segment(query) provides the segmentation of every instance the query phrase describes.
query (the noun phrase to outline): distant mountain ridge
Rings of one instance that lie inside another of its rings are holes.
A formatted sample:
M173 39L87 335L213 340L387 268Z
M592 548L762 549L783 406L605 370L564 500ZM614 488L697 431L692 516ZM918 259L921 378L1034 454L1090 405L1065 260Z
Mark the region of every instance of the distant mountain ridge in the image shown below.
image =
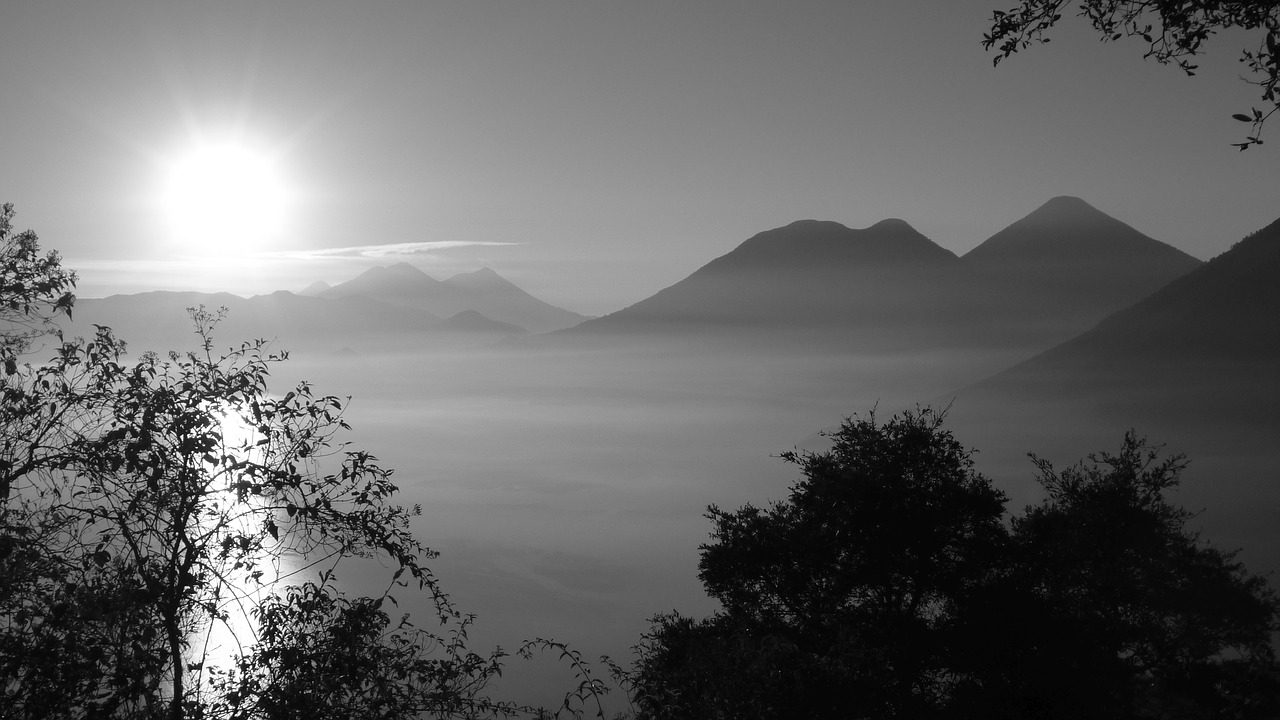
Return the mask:
M858 231L830 221L804 220L757 234L723 256L714 259L683 280L627 308L579 326L573 332L604 333L680 329L711 332L717 328L805 328L886 320L912 325L936 298L930 293L919 293L912 278L935 277L960 261L952 252L940 247L901 220L887 220Z
M122 296L81 303L86 310L128 306L134 318L173 314L173 320L137 323L138 338L155 336L162 324L186 325L182 306L199 303L234 307L229 326L240 336L294 335L318 344L386 336L380 342L407 344L421 332L507 339L559 330L544 342L610 342L601 338L698 344L715 337L748 348L795 348L791 352L918 353L944 349L985 357L972 366L987 375L1069 339L1201 264L1197 259L1146 236L1075 197L1055 197L960 258L899 219L884 220L859 230L830 221L802 220L755 235L654 295L605 317L591 319L538 300L488 268L438 281L407 262L369 269L353 279L331 286L316 282L297 295L282 293L248 299L194 295L181 302L159 296ZM119 325L104 313L101 322Z
M713 333L742 329L808 337L865 349L1008 344L1011 353L1045 349L1084 330L1111 312L1126 306L1201 264L1195 258L1146 236L1074 197L1056 197L960 258L898 219L885 220L860 230L829 221L804 220L757 234L673 285L633 305L570 330L570 334Z
M337 298L307 296L283 291L246 298L226 293L211 293L158 291L77 301L73 323L65 323L66 335L91 336L94 324L107 325L128 344L130 352L194 349L197 342L187 308L203 306L212 312L224 307L229 312L214 331L215 345L228 347L259 338L272 341L275 349L334 353L356 345L363 351L430 352L474 349L528 334L524 328L490 319L471 309L445 319L419 309L383 302L359 295Z
M187 308L202 306L211 311L226 307L228 314L215 330L215 341L228 346L256 338L280 339L280 348L294 350L306 348L333 350L343 345L363 344L375 345L385 338L409 339L433 334L442 321L440 317L415 309L391 305L362 297L334 300L299 295L285 291L246 298L226 293L213 293L157 291L95 299L78 299L74 321L66 330L71 334L90 335L94 323L110 326L128 345L130 351L182 349L194 347L196 342Z
M1270 415L1275 415L1272 403L1280 400L1280 283L1280 219L1235 244L1232 248L1133 305L1113 313L1087 331L977 386L1019 394L1046 395L1066 385L1081 393L1089 388L1137 387L1153 383L1168 383L1165 395L1216 385L1249 386L1253 405ZM1228 366L1236 367L1231 377L1223 377L1213 369ZM1042 379L1053 378L1047 386Z
M1007 267L1020 265L1028 269L1063 263L1097 265L1099 260L1107 260L1107 267L1126 262L1155 262L1172 267L1174 272L1182 272L1199 264L1198 260L1183 252L1140 233L1128 225L1094 208L1080 198L1068 196L1059 196L1051 199L1031 213L1000 231L964 255L963 260L972 267Z
M887 219L861 230L851 229L834 221L800 220L776 229L759 233L741 244L731 252L708 263L699 272L715 272L724 270L769 267L773 269L796 267L821 270L836 269L842 270L871 265L887 266L955 263L957 258L954 253L941 247L900 219Z
M1280 246L1279 219L1235 244L1232 248L1135 303L1113 313L1083 333L977 383L946 394L944 402L954 401L957 429L993 456L1031 449L1043 457L1065 460L1115 444L1130 429L1189 457L1188 481L1177 493L1187 508L1206 511L1197 521L1226 548L1244 548L1250 568L1280 570L1280 528L1275 519L1280 460Z
M1177 249L1149 237L1075 197L1055 197L1031 213L997 233L960 258L970 276L966 299L972 317L991 333L1029 334L1061 341L1083 332L1109 313L1134 303L1201 265L1201 261Z
M317 280L309 285L305 288L296 294L309 297L318 295L331 287L328 283L322 280Z
M493 320L473 310L465 310L443 321L439 327L456 332L469 333L494 333L504 336L520 336L528 333L525 329L513 324Z
M238 342L254 338L279 339L281 348L335 351L346 345L397 351L414 348L427 351L468 349L526 335L531 331L559 328L579 322L585 317L540 301L487 268L437 281L410 264L400 263L386 267L375 267L336 287L318 280L297 294L285 291L245 298L227 293L153 292L78 300L74 323L67 325L69 334L91 335L93 322L110 326L136 350L186 348L193 344L187 308L203 305L212 311L225 306L230 313L217 330L216 337Z
M373 267L353 279L318 291L315 296L330 299L359 296L386 303L419 309L441 317L450 317L467 310L475 311L492 320L517 326L535 333L563 329L584 321L588 317L552 305L534 297L488 268L454 276L444 281L436 280L413 265L401 262L387 267Z

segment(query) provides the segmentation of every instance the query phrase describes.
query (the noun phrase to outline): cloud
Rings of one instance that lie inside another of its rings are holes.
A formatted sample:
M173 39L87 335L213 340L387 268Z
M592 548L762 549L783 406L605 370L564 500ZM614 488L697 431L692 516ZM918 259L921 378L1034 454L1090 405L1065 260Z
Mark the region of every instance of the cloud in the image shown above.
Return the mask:
M280 251L266 254L272 257L296 260L325 260L347 258L381 258L390 256L427 255L439 250L459 247L480 246L515 246L521 244L513 242L496 242L446 240L448 241L433 241L394 243L291 251Z

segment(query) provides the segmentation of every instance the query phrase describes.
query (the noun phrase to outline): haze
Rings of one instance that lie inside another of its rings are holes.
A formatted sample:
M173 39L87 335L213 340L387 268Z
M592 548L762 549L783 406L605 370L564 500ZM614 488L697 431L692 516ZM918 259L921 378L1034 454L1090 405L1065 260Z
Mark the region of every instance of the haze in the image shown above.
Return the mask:
M323 392L352 393L353 440L396 469L404 501L424 506L420 535L444 555L433 565L460 606L481 615L475 639L510 647L535 634L570 641L590 656L605 653L623 660L657 611L709 612L696 578L698 545L706 539L705 508L781 499L796 473L775 456L786 449L823 447L820 433L851 413L887 415L920 403L950 406L957 435L980 450L979 463L1020 507L1039 498L1028 451L1065 465L1116 444L1131 426L1193 457L1185 502L1201 508L1204 531L1260 570L1280 567L1274 522L1277 421L1273 412L1280 329L1261 320L1280 311L1272 276L1280 270L1280 222L1206 265L1073 197L1058 196L959 257L897 219L854 230L833 222L801 221L762 232L648 299L601 318L587 320L527 295L491 270L437 279L406 263L375 269L337 285L255 296L154 292L80 301L72 333L110 322L136 352L191 345L185 306L227 306L219 338L268 337L293 357L275 371L278 389L307 378ZM534 700L554 702L564 670L537 664L514 668L505 681Z
M994 70L980 43L993 3L966 2L418 3L29 4L0 11L1 198L81 275L73 334L107 323L137 352L192 346L187 306L229 307L219 342L268 337L293 357L274 371L275 391L307 378L323 393L351 395L352 440L395 469L405 504L422 503L421 539L443 555L434 567L461 609L477 613L476 648L547 635L623 661L655 612L709 613L695 574L706 508L781 499L796 473L776 453L824 443L820 434L846 415L952 403L951 425L1017 507L1038 498L1028 451L1067 465L1096 450L1115 449L1129 427L1192 457L1183 501L1199 509L1206 534L1263 573L1280 568L1277 478L1280 232L1273 150L1232 151L1253 89L1236 80L1235 43L1225 36L1194 78L1140 61L1141 47L1102 44L1071 23L1049 44ZM165 173L208 146L247 153L220 183L251 186L258 166L282 188L270 227L224 210L253 242L175 232ZM506 682L529 699L554 703L566 683L564 668L516 664Z
M1076 23L1064 23L1051 43L994 69L979 43L991 11L1005 4L983 0L882 3L859 2L429 3L72 3L56 1L7 6L0 28L0 112L6 118L0 153L6 160L0 191L82 274L81 293L91 296L159 289L260 293L346 279L371 266L409 258L440 277L488 266L547 302L589 315L605 314L653 294L756 232L808 217L859 227L899 216L948 249L962 253L1051 196L1086 194L1096 206L1203 260L1268 222L1276 200L1273 158L1229 150L1242 128L1229 117L1254 103L1252 88L1238 80L1237 42L1221 36L1194 79L1142 60L1133 43L1102 44ZM270 155L296 195L287 223L246 262L205 257L202 249L174 243L156 201L167 165L197 144L231 137Z

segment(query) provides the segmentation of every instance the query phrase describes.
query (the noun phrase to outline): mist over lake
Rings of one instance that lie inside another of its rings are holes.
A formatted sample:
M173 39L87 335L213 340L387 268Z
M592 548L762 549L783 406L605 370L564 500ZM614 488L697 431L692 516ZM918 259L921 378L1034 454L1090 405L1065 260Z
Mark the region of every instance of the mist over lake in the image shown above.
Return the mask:
M1097 707L1173 718L1197 686L1238 716L1262 677L1280 709L1276 638L1249 646L1266 667L1236 688L1226 667L1241 648L1213 636L1231 593L1203 591L1178 571L1241 581L1273 626L1280 583L1280 190L1271 140L1280 70L1280 8L1274 0L1240 4L1007 2L674 2L354 3L329 0L179 4L142 0L73 5L52 0L0 9L0 251L0 572L31 583L0 582L0 688L34 699L23 717L159 710L182 720L183 679L209 680L187 641L231 604L221 589L251 579L258 550L324 588L273 607L295 615L293 644L326 650L304 663L267 651L225 720L343 712L336 696L419 685L410 716L503 714L492 698L557 708L576 684L574 653L649 669L650 709L615 689L601 709L634 717L767 714L784 705L796 716L1021 716L972 699L1018 697L1074 718L1070 703L1111 692L1109 670L1139 668ZM944 456L955 497L877 441L891 429ZM1152 545L1121 549L1119 508L1140 507L1166 520ZM314 529L342 561L334 577L285 547ZM332 658L441 658L460 648L490 663L360 666ZM752 538L787 537L794 556L725 540L739 508ZM1190 463L1100 471L1120 448ZM212 415L234 405L252 440L228 443ZM1094 517L1087 493L1107 484L1135 491ZM432 631L388 654L401 612ZM237 611L251 616L283 582L267 579ZM243 511L255 524L244 534L204 517ZM1135 617L1159 648L1120 644ZM829 467L861 469L835 484L859 491L826 496ZM700 693L741 703L691 709L679 703ZM358 526L344 547L319 519ZM533 660L495 655L546 638ZM918 553L914 544L936 534L964 540ZM717 587L707 557L732 545ZM274 359L263 390L254 340ZM422 700L437 681L457 708ZM133 543L137 526L165 539Z
M919 406L950 407L949 423L1016 508L1041 499L1028 452L1068 465L1093 452L1114 448L1129 428L1192 457L1180 500L1204 513L1196 519L1207 535L1263 573L1280 566L1271 510L1277 497L1277 419L1254 404L1275 390L1265 382L1277 369L1274 330L1223 331L1223 320L1277 306L1265 275L1276 257L1274 227L1232 252L1252 259L1201 264L1108 218L1077 199L1055 199L999 237L1022 231L1005 252L1051 254L1075 246L1074 267L1028 259L1003 272L990 252L980 272L944 253L942 270L890 234L800 224L761 235L646 302L569 329L542 335L472 320L462 331L429 312L425 281L405 267L397 272L411 284L397 295L386 281L367 285L382 301L354 293L368 277L325 291L330 297L282 293L245 299L230 295L150 294L81 301L79 326L112 320L135 351L183 344L183 305L225 305L231 310L216 332L220 342L268 334L275 350L295 348L273 377L279 390L306 379L323 392L350 394L351 441L395 468L402 503L424 508L414 531L442 556L432 565L459 606L479 615L473 638L509 648L536 634L568 641L588 655L607 654L624 663L653 614L677 609L694 615L715 609L697 581L698 546L707 540L706 507L778 501L795 478L779 452L826 447L822 433L850 414L886 416ZM542 662L512 666L504 683L538 701L552 702L559 668ZM1193 306L1198 314L1161 326L1153 320L1168 304ZM1173 266L1129 260L1128 270L1107 258L1136 252L1174 261ZM1037 266L1054 282L1027 283ZM767 252L800 264L789 270ZM343 580L357 588L364 571ZM371 567L367 582L384 582Z

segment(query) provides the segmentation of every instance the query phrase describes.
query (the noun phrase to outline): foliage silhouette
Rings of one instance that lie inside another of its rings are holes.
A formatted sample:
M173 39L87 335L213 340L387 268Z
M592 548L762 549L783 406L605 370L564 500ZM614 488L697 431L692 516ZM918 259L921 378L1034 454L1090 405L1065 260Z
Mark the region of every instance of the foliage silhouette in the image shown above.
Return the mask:
M1167 500L1164 493L1177 485L1186 462L1128 433L1120 449L1059 472L1044 460L1035 460L1048 499L1004 523L1004 496L971 468L970 454L942 426L943 414L925 408L878 424L874 416L844 422L826 453L784 453L804 474L785 501L762 510L749 505L731 514L711 506L712 542L703 546L700 579L725 610L700 621L674 613L657 617L639 645L633 679L639 718L967 717L1130 718L1274 717L1280 709L1280 674L1271 640L1280 607L1266 582L1186 528L1192 514Z
M53 319L72 308L74 276L62 270L56 254L40 257L35 234L10 232L11 207L4 207L0 275L6 319L6 370L0 400L0 660L1 718L377 718L546 716L546 711L488 698L485 685L502 671L503 651L475 654L465 645L472 618L456 610L424 563L436 556L410 533L410 522L421 510L393 504L396 487L373 455L342 443L344 400L316 394L306 381L279 397L268 392L270 369L287 358L259 340L216 354L212 334L222 314L191 310L200 350L125 361L125 345L101 326L92 340L63 340ZM339 590L334 569L350 558L375 558L394 566L388 587L378 596L349 598ZM540 639L520 651L552 646L567 654L582 683L556 715L581 716L585 701L604 692L574 650ZM439 631L415 627L406 615L395 621L386 611L403 589L427 596ZM41 336L57 346L43 363L29 361ZM219 632L236 646L231 652L209 644Z
M26 486L50 483L71 461L84 400L96 395L105 359L99 344L59 347L54 362L33 367L24 360L39 340L61 345L55 318L71 313L75 275L63 269L56 253L41 254L37 236L31 231L16 232L12 227L13 205L5 204L0 215L0 346L4 367L0 396L0 671L3 675L4 702L0 714L9 717L56 717L82 713L111 716L148 691L144 678L159 677L162 654L155 651L156 635L131 590L121 581L119 565L93 551L77 559L58 551L75 529L76 519L37 504Z
M12 203L5 203L0 209L0 357L6 377L17 373L17 359L28 350L30 341L56 331L55 317L61 313L70 317L75 298L72 291L76 278L74 273L62 269L59 255L53 251L41 256L37 235L29 230L18 232L13 229L12 221L15 211Z
M1202 44L1218 31L1235 29L1260 32L1257 47L1243 49L1240 60L1248 69L1246 81L1259 87L1264 109L1252 108L1249 113L1235 113L1233 117L1252 126L1246 140L1232 144L1242 150L1262 142L1261 133L1265 121L1280 108L1280 3L1276 0L1195 0L1191 2L1151 2L1144 0L1087 0L1079 3L1079 15L1088 19L1104 42L1137 36L1147 43L1146 57L1152 57L1162 64L1174 63L1189 75L1194 75L1197 67L1191 59L1202 53ZM983 39L984 48L998 50L995 63L1036 42L1048 42L1047 32L1061 19L1066 0L1022 0L1015 8L993 13L991 30Z
M700 579L726 611L700 623L677 615L661 616L641 646L636 685L641 717L923 717L935 712L947 690L947 629L955 620L955 602L982 578L1006 535L1000 521L1005 497L972 468L970 453L942 426L943 414L925 408L878 424L875 417L846 421L833 436L833 449L820 453L785 452L782 458L800 467L804 477L792 487L788 499L765 510L749 505L731 514L710 506L713 542L701 547ZM726 712L723 698L740 699L742 706Z
M388 503L395 487L370 454L333 445L335 433L345 427L338 398L316 396L305 382L278 400L267 395L268 367L284 357L264 354L264 343L250 343L219 357L213 353L211 331L219 318L199 309L192 313L203 349L183 356L172 352L166 362L148 353L130 367L121 364L123 346L103 330L93 343L66 342L53 362L32 371L36 381L25 395L39 407L65 406L65 412L51 421L67 433L48 472L23 474L16 489L35 528L57 530L55 546L76 587L104 583L138 613L140 645L132 647L139 657L164 657L159 673L150 667L144 687L135 687L127 706L140 711L167 705L169 717L182 717L185 707L202 702L204 658L192 639L214 624L227 624L233 609L274 578L270 561L289 555L314 563L363 554L389 558L420 587L436 594L439 612L452 612L420 558L432 557L407 531L414 511ZM81 384L65 380L81 367L89 373ZM51 398L41 394L48 387L65 388ZM239 437L228 429L238 424L248 430Z
M979 676L1000 691L987 690L988 701L998 696L1002 714L989 705L982 710L995 716L1019 717L1033 711L1055 717L1274 717L1280 710L1280 693L1271 636L1277 622L1277 600L1263 577L1252 575L1230 554L1207 544L1186 527L1195 515L1165 498L1188 463L1182 455L1167 455L1130 431L1116 453L1102 452L1059 472L1043 459L1034 459L1047 499L1012 520L1013 545L1002 576L987 589L969 616L985 619L988 629L1017 617L1025 628L1050 629L1027 633L1007 644L1003 656L985 655ZM1046 698L1052 699L1053 713L1045 713Z

